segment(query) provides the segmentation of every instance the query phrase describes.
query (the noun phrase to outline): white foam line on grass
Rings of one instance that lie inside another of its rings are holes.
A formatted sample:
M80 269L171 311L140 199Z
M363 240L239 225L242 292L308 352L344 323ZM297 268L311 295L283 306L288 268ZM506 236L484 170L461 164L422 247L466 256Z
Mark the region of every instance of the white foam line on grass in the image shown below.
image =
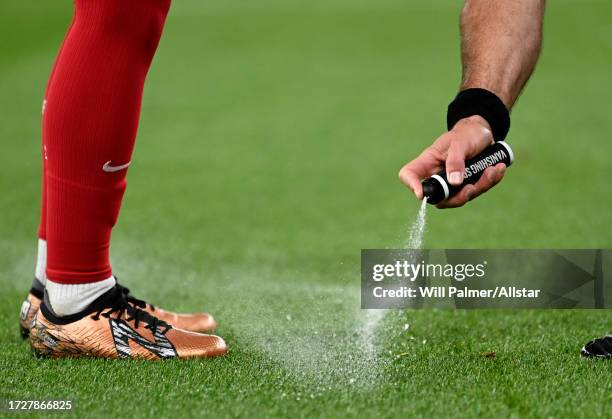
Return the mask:
M375 363L378 356L378 345L375 344L377 338L376 333L379 328L381 322L384 318L386 314L386 310L367 309L362 311L361 314L362 322L359 328L359 333L362 343L364 351L368 359Z
M252 348L266 356L290 374L291 381L310 394L292 394L292 396L313 398L332 388L350 387L354 390L365 391L379 384L384 377L384 366L391 358L384 355L384 345L388 340L382 326L387 310L360 310L360 288L354 285L325 284L315 279L303 278L297 280L295 272L280 273L264 266L257 272L248 272L238 266L235 271L226 266L218 284L221 288L212 294L223 299L223 305L218 304L215 313L220 320L220 334L225 327L234 333L234 342L228 341L231 352L232 345L242 345L247 352ZM166 273L189 289L199 282L201 274L190 269L182 269L174 273ZM129 276L147 278L152 266L134 264ZM412 230L410 242L421 244L412 236L423 234L425 221L420 216ZM171 286L165 282L163 288Z
M232 294L248 294L251 302L242 301L240 312L235 313L230 327L235 330L243 345L255 346L273 361L278 363L293 377L295 382L305 386L311 394L302 396L314 397L329 389L349 386L355 390L366 389L376 384L382 370L378 364L386 361L377 354L378 346L374 346L375 338L367 333L376 333L378 313L371 317L358 309L360 289L354 286L325 285L320 283L313 284L306 281L298 284L293 283L289 286L280 279L276 282L259 280L246 290L243 282L230 284ZM277 294L285 296L285 301L277 307L262 304L263 300ZM292 304L299 300L299 306L292 310ZM259 327L252 326L259 323Z

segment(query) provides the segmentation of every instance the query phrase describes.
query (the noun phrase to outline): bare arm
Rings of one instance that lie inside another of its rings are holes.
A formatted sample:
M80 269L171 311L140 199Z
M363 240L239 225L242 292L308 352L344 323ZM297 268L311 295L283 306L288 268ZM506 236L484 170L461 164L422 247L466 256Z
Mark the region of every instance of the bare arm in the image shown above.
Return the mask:
M542 28L545 0L466 0L461 17L461 27L463 74L461 90L478 87L494 92L510 110L534 69L541 48ZM493 140L490 126L484 118L476 115L460 120L451 130L440 137L417 158L403 167L399 174L401 180L412 189L418 199L424 198L420 181L446 167L449 183L461 184L463 180L464 162L491 144ZM505 165L499 164L488 169L475 185L466 185L458 194L446 201L438 204L439 208L460 206L491 188L503 178Z
M545 0L466 0L461 17L461 28L463 75L461 90L474 87L480 87L491 91L500 97L508 109L512 107L533 71L540 52L542 39L542 26Z

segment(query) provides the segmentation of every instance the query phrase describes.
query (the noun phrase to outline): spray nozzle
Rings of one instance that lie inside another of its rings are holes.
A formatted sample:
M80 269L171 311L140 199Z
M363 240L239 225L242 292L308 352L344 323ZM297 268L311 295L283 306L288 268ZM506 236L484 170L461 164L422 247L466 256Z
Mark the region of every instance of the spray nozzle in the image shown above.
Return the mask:
M449 196L449 190L448 185L445 180L438 175L433 175L433 176L423 181L422 183L424 199L425 199L431 204L436 204L447 199Z

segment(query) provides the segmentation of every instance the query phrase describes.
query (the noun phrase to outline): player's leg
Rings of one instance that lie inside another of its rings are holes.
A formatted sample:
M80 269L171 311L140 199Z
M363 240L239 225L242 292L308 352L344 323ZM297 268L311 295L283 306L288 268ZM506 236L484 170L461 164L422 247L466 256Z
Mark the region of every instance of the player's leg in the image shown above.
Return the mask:
M42 171L40 220L38 231L38 241L37 258L34 277L29 292L21 306L19 324L22 337L27 339L35 316L38 311L43 298L43 294L46 282L46 262L47 254L46 231L46 184L45 180L46 158L46 152L43 140L42 153ZM178 328L195 332L212 332L216 327L216 322L212 315L204 312L196 313L176 313L162 309L132 296L128 288L120 287L130 303L148 312L158 318ZM54 66L47 87L42 106L43 116L45 111L47 91L54 78L56 64Z
M174 328L131 301L124 288L116 285L109 261L110 233L117 219L126 184L125 177L130 161L137 129L144 80L159 41L170 0L75 0L75 18L58 59L46 99L46 107L43 120L43 134L45 154L45 187L47 259L45 297L31 331L31 343L36 352L51 356L65 356L140 357L144 358L212 356L222 354L227 350L223 340L215 336L196 334Z
M20 330L23 338L27 338L34 318L42 302L43 294L46 282L46 261L47 257L46 224L47 213L46 208L46 183L45 179L46 165L46 150L43 139L41 146L42 168L41 197L41 206L38 233L38 240L37 257L34 276L30 290L21 306L20 315ZM195 332L212 332L216 327L216 320L209 314L204 312L196 313L177 313L159 308L142 300L135 298L129 294L129 289L121 287L122 291L126 294L130 302L178 328ZM53 82L57 64L65 43L64 39L48 81L42 105L42 113L44 118L48 93ZM69 34L74 22L74 18L68 30Z
M30 327L42 301L45 283L46 283L46 259L47 255L46 244L46 185L45 178L46 160L44 142L44 137L41 146L42 171L41 182L41 200L39 224L37 236L38 236L37 257L34 276L30 290L26 298L21 306L20 315L20 329L22 337L26 338L29 334ZM46 99L50 86L54 79L55 70L57 65L57 58L47 83L40 113L44 116L46 105ZM65 41L63 41L58 56L61 54ZM68 34L74 23L74 18L68 29Z

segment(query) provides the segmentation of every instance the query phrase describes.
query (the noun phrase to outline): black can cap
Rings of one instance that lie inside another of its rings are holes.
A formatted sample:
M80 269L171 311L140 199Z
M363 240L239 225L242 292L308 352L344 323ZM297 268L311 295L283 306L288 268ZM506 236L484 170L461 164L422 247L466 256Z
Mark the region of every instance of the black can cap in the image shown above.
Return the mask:
M433 175L433 176L423 181L422 183L424 198L427 198L427 202L434 205L438 203L443 201L449 197L450 193L449 187L445 180L441 176L437 175Z

